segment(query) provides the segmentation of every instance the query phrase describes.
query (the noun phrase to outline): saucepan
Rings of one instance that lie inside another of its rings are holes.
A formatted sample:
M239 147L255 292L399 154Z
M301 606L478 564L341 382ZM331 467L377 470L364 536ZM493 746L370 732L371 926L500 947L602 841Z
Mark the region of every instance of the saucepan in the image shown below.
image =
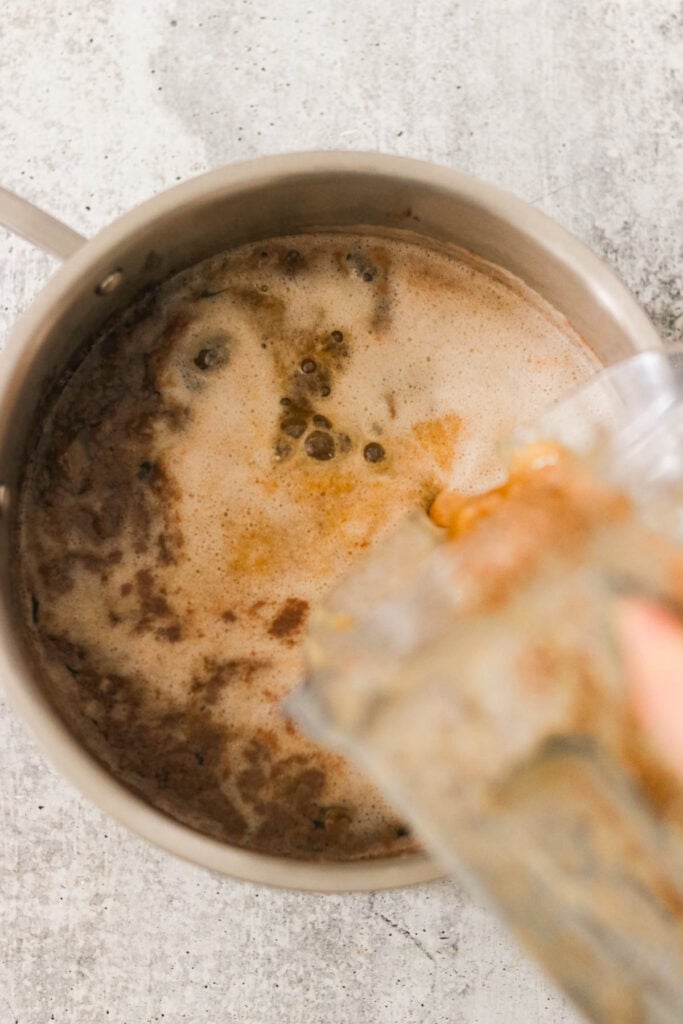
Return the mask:
M321 152L263 158L215 170L161 193L123 216L89 240L9 192L0 190L0 223L64 261L21 320L0 360L0 673L9 700L58 769L104 811L146 839L179 856L225 874L263 884L321 891L369 890L424 882L442 874L438 866L424 853L353 863L299 861L252 852L211 839L173 820L125 788L81 746L58 715L31 664L23 643L9 569L17 490L30 432L44 396L75 352L111 316L127 306L147 288L187 266L233 246L265 238L319 229L369 229L463 247L517 275L565 315L605 365L638 351L662 347L658 335L640 307L610 269L576 239L537 210L496 187L460 173L415 160L368 153Z

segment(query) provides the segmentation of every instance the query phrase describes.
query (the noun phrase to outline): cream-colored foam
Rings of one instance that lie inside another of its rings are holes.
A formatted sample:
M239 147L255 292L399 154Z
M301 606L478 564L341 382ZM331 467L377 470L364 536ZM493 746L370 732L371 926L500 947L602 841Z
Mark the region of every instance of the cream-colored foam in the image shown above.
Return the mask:
M59 595L42 593L38 565L77 541L69 536L46 536L27 489L22 535L25 587L40 598L41 627L97 652L103 670L143 679L156 700L181 708L194 700L189 684L215 663L247 658L261 667L222 688L209 713L230 737L232 771L221 785L250 822L247 845L259 812L241 797L233 769L240 752L259 729L266 730L279 759L303 752L326 772L322 805L353 807L356 829L371 836L391 814L367 783L333 755L322 754L284 725L278 702L300 679L299 634L273 636L273 623L288 600L315 602L362 550L414 508L424 507L443 485L469 492L491 487L500 476L499 446L518 422L531 417L596 368L598 362L567 322L519 281L479 263L396 240L320 235L279 239L217 257L165 286L161 312L133 328L137 345L149 346L167 324L179 323L172 346L155 365L156 381L165 401L189 410L181 430L158 419L143 457L160 465L174 486L170 514L183 539L172 564L159 564L155 551L135 553L136 536L127 522L116 544L123 556L106 577L75 569L72 588ZM144 568L150 568L182 627L182 637L173 643L135 627L137 594L120 592ZM279 401L288 396L330 420L338 451L329 462L307 456L304 439L285 436L278 426L288 411ZM201 350L214 347L221 338L223 365L203 371L193 362ZM69 693L70 680L52 659L43 660L58 692ZM383 461L369 464L362 451L370 441L383 445ZM110 758L100 737L88 735L105 759ZM351 439L350 451L339 451L339 433ZM306 358L319 368L311 376L300 369ZM343 342L329 345L332 331L343 332ZM69 403L69 387L59 401Z

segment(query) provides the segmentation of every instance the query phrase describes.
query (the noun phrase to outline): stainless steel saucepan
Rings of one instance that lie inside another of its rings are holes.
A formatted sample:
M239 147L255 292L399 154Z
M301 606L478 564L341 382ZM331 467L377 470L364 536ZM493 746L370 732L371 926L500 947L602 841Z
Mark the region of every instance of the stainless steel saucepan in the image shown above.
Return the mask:
M114 313L126 307L145 288L198 261L241 243L314 229L363 227L412 235L464 247L516 274L565 315L606 365L639 350L662 347L652 324L612 271L570 234L532 207L497 188L457 172L418 161L375 154L325 152L263 158L217 170L170 189L123 216L89 241L11 193L0 190L0 223L65 261L19 323L0 361L0 673L12 706L28 724L55 765L103 810L145 838L179 856L218 871L255 882L318 891L368 890L427 881L442 873L425 854L354 863L304 862L245 851L199 834L145 803L109 774L69 733L30 667L22 642L8 568L15 497L30 427L42 396L76 349Z

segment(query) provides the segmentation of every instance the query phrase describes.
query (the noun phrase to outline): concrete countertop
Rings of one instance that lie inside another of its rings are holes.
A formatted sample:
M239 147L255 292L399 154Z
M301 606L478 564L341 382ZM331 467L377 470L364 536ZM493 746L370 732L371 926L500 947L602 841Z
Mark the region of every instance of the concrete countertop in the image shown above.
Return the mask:
M683 324L682 80L683 11L678 0L563 2L559 0L428 0L422 2L303 0L117 0L3 0L0 12L0 181L90 235L127 208L178 181L224 163L267 153L314 148L376 149L430 159L483 177L510 189L555 217L613 265L647 308L667 341L681 336ZM570 1024L577 1017L511 943L489 913L452 882L375 895L319 896L270 891L212 876L158 852L104 818L53 771L8 709L0 709L0 1024L152 1024ZM4 337L56 266L49 258L0 232L0 336Z

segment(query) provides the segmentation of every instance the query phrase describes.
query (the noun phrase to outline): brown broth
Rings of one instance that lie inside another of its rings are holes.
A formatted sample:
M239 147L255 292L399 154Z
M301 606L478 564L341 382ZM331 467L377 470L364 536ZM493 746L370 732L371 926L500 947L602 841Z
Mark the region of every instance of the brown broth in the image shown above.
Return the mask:
M596 369L596 358L562 317L516 279L482 262L403 241L336 234L312 234L247 245L204 262L163 285L144 309L133 309L97 341L52 406L28 466L22 496L18 570L28 633L45 685L71 728L103 763L147 801L202 832L245 847L298 857L363 858L411 850L414 841L371 785L338 756L316 747L283 717L279 703L302 675L300 642L309 609L368 546L413 510L427 507L444 486L468 492L494 485L500 477L499 443L511 430Z

